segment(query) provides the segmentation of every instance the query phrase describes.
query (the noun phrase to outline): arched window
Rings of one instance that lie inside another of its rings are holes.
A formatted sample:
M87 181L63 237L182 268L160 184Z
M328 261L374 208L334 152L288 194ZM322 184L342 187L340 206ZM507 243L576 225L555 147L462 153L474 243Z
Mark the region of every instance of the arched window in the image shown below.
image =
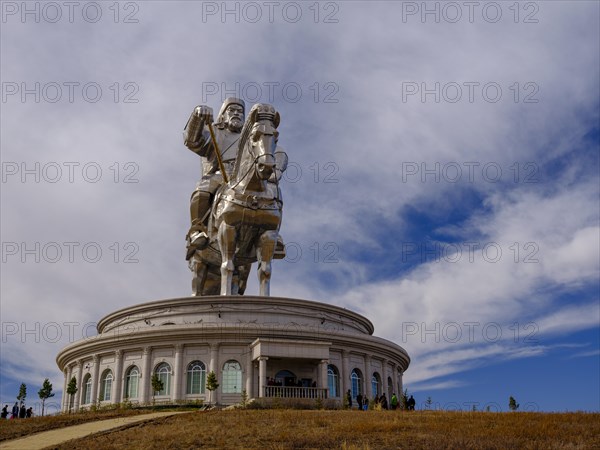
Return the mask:
M134 399L138 397L138 389L140 372L137 366L132 366L127 370L125 380L125 398L130 399Z
M336 366L329 364L327 368L328 381L329 397L332 398L340 396L339 385L339 372Z
M165 395L170 395L171 374L172 374L170 365L163 362L156 367L155 372L158 378L162 381L163 385L163 389L160 391L156 391L155 394L160 396Z
M351 388L352 398L356 398L358 394L362 395L363 391L362 386L362 375L359 369L356 368L352 370L351 377Z
M206 367L204 363L200 361L193 361L188 365L187 372L187 394L205 394L206 378Z
M101 379L100 392L100 401L111 401L111 394L113 378L112 372L108 369L103 372Z
M224 394L233 393L241 393L242 389L242 372L240 363L234 360L230 360L225 363L223 367L222 380L222 391Z
M82 403L83 404L90 404L91 402L92 379L90 374L88 374L84 377L83 382Z
M381 379L380 375L376 372L372 374L371 383L371 394L373 399L380 396L381 394Z

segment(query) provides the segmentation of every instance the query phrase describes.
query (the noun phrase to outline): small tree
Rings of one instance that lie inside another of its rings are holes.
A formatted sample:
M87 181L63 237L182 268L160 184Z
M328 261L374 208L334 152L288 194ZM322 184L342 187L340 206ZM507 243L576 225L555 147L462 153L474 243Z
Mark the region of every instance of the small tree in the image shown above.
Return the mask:
M67 393L69 396L69 413L71 413L71 409L73 404L73 397L77 392L78 390L77 385L77 381L75 376L73 376L70 380L67 387Z
M213 402L212 401L212 392L216 390L219 386L218 380L216 375L214 371L212 371L207 374L206 383L206 388L210 391L209 398L209 403Z
M248 405L249 396L248 395L246 389L242 390L241 399L241 407L245 409Z
M19 402L20 406L24 403L26 398L27 392L27 388L25 383L21 383L18 396L16 398Z
M431 409L433 403L432 398L431 396L428 396L425 403L426 407L428 410Z
M151 379L151 383L153 391L153 406L155 403L155 395L164 389L164 384L157 374L153 374L152 378Z
M43 383L42 388L38 391L38 395L39 397L42 401L42 410L41 415L44 416L45 402L45 400L54 396L55 394L51 392L53 388L51 383L50 383L48 378L46 378Z
M510 396L509 401L509 408L511 411L515 411L518 410L519 406L520 406L519 403L517 403L514 397Z
M406 388L403 393L402 393L400 397L400 401L401 409L404 410L408 410L408 392Z

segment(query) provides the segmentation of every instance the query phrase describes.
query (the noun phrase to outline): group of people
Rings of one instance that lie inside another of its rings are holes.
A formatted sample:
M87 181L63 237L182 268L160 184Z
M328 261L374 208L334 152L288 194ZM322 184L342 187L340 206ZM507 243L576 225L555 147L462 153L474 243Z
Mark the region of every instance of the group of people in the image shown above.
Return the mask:
M380 405L382 409L389 410L387 409L396 410L400 406L398 397L393 393L389 403L389 405L385 393L378 397L375 397L374 401L375 405ZM369 406L369 401L367 397L359 393L356 397L357 409L366 411ZM409 410L414 410L416 402L412 394L406 403L406 408ZM352 410L352 394L350 390L348 390L346 396L348 408Z
M19 402L15 402L14 406L12 408L11 412L10 419L29 418L33 416L33 407L26 408L24 403L19 406ZM1 419L5 419L9 418L8 405L5 405L2 410L0 415Z

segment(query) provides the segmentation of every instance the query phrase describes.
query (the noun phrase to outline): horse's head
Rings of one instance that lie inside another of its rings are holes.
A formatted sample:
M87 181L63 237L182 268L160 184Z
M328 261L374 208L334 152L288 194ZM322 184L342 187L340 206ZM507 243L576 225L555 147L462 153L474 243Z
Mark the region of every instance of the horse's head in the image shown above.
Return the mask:
M277 130L280 120L280 116L273 106L268 104L255 104L251 109L242 131L242 136L240 140L240 154L246 150L255 167L256 173L259 179L266 180L272 175L276 165L275 154L279 132Z

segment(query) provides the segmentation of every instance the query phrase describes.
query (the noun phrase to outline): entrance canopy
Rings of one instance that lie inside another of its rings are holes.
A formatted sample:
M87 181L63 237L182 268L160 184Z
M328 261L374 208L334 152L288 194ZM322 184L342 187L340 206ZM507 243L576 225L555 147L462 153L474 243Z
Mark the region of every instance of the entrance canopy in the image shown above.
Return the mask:
M329 359L329 354L331 342L317 341L282 339L262 338L258 338L249 345L252 350L252 359L255 360L261 357L286 358L308 359L325 360Z

